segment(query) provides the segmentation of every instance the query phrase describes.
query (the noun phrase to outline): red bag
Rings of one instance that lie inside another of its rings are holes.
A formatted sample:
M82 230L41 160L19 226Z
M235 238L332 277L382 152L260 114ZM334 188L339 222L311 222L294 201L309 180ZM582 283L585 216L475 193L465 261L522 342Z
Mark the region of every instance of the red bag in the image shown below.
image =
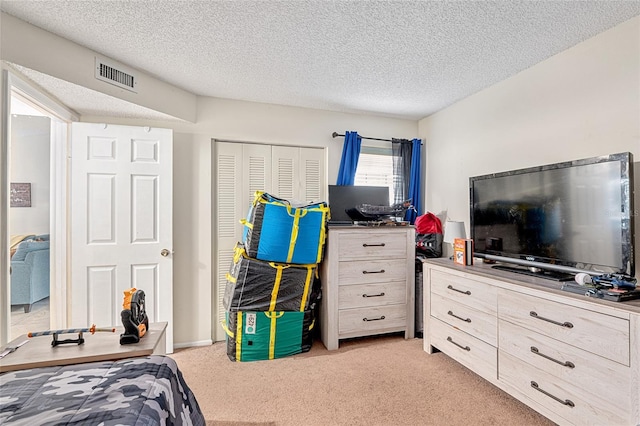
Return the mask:
M441 221L437 216L429 212L420 216L415 220L415 225L417 234L441 234L443 233Z

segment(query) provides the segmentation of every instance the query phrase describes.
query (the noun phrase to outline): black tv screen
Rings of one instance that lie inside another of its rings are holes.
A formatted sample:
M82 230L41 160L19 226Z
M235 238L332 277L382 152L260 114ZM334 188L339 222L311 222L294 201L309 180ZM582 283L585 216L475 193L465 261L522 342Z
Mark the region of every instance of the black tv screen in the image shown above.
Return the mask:
M352 209L361 204L381 205L388 206L390 201L389 196L389 188L385 186L368 186L338 185L329 185L328 196L328 201L331 219L329 223L346 222L352 222L351 218L346 211Z
M470 178L470 229L477 256L492 260L504 261L521 265L574 273L622 273L634 276L633 219L633 162L631 153L622 153L480 176Z

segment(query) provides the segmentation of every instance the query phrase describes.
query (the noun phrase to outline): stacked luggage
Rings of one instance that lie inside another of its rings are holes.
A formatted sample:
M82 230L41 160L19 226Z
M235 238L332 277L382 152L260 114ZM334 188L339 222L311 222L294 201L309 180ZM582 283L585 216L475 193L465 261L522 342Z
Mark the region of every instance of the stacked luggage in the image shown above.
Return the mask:
M235 246L232 264L227 276L227 282L223 302L226 311L224 328L227 334L227 354L231 361L249 361L275 359L310 350L312 342L312 331L315 325L316 309L320 291L320 281L318 275L318 265L322 260L329 209L325 202L298 207L293 207L289 201L258 191L250 208L246 219L241 221L245 226L242 241Z

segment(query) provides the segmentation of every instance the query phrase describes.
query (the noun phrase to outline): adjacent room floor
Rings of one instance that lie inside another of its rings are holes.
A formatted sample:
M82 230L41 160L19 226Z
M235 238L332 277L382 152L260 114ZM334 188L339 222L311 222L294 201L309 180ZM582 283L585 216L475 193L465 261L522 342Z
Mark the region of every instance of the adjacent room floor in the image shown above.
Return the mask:
M50 324L49 297L35 303L34 303L29 313L25 313L22 306L12 306L11 313L11 341L21 335L29 332L49 330Z

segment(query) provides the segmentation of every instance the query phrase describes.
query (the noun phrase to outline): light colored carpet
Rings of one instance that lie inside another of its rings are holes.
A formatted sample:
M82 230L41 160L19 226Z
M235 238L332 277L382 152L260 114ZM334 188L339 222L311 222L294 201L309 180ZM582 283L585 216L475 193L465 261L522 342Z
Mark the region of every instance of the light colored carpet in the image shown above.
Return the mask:
M226 344L222 342L206 347L177 350L172 356L177 362L187 382L194 392L209 425L223 426L350 425L553 425L553 423L443 354L428 355L422 350L423 339L404 340L400 335L342 341L337 351L327 351L320 341L315 341L310 352L276 360L238 363L229 361L226 354Z

